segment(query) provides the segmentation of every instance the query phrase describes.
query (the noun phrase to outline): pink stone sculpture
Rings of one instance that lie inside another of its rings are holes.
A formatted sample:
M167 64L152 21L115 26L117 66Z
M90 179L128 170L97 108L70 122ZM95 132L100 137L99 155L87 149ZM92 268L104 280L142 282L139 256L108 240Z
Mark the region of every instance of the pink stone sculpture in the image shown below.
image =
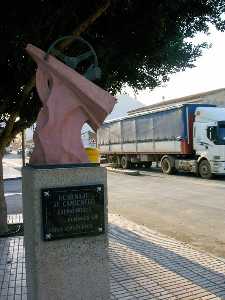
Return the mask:
M81 131L82 127L86 122L96 131L103 122L106 117L112 110L117 100L107 92L90 81L80 74L54 57L50 55L45 59L46 53L40 49L28 43L26 50L37 64L36 83L37 90L43 106L38 116L36 129L34 135L34 141L35 147L29 163L34 165L49 164L84 163L89 162L81 138Z

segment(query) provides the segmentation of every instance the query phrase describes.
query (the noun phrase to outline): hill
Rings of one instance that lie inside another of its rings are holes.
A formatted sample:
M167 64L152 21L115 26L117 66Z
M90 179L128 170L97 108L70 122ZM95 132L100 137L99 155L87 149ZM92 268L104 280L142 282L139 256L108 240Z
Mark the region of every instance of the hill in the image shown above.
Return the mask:
M127 95L119 95L118 97L117 95L118 102L116 103L112 112L107 118L106 120L110 120L115 119L126 116L128 111L136 109L144 106L145 105L141 102Z

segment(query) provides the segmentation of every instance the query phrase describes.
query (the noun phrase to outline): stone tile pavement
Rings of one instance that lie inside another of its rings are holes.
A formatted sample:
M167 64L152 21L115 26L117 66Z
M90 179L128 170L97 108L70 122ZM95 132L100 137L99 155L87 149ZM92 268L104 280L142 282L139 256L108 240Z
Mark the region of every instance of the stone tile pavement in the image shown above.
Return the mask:
M221 259L203 252L198 251L185 244L152 231L143 226L140 226L117 215L110 215L110 230L109 234L110 242L109 252L110 256L111 276L111 300L149 299L160 299L164 300L169 299L200 299L204 300L213 299L225 299L225 261ZM0 238L0 300L13 299L23 300L27 299L25 262L23 243L23 237ZM11 222L13 217L10 217Z

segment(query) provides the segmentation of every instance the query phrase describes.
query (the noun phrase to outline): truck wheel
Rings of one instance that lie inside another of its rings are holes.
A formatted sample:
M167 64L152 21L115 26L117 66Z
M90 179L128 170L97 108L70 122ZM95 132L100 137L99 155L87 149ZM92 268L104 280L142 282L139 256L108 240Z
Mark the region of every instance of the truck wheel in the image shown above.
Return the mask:
M201 177L205 179L209 179L212 178L212 174L211 169L209 162L205 159L201 161L199 165L199 173Z
M175 168L173 167L172 160L168 157L164 157L161 161L161 168L164 174L174 174L175 172Z
M130 161L127 160L129 159L125 156L122 156L120 163L121 163L121 167L124 169L129 169L130 167Z

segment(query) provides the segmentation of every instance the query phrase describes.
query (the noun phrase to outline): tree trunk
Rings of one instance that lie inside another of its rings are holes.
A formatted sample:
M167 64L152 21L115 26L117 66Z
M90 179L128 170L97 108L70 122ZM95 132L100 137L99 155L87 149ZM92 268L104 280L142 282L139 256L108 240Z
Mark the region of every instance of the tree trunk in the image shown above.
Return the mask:
M3 174L3 163L2 158L3 160L3 156L0 152L0 235L7 233L8 229L7 222L7 208L5 199L4 195L4 191Z
M22 130L22 166L24 167L26 163L26 159L25 146L25 130Z

